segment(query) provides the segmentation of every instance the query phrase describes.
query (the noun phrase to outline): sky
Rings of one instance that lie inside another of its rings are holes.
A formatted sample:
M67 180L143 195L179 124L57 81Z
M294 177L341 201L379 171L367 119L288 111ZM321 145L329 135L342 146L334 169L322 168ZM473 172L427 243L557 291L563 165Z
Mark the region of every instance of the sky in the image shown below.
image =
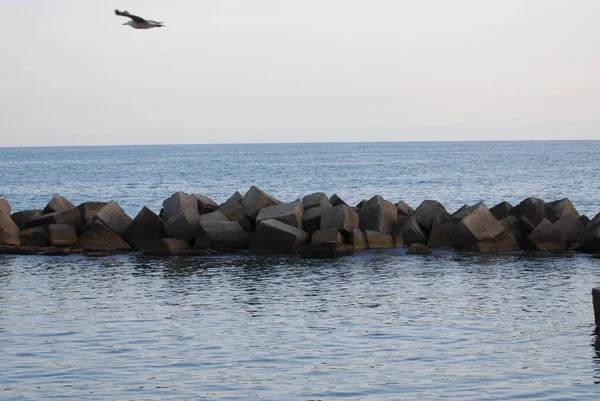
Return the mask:
M329 142L600 139L600 1L596 0L307 0L297 1L275 0L135 0L84 2L80 0L0 0L0 55L0 147L19 146L310 142ZM139 31L123 25L128 19L114 15L115 8L165 23L166 27Z

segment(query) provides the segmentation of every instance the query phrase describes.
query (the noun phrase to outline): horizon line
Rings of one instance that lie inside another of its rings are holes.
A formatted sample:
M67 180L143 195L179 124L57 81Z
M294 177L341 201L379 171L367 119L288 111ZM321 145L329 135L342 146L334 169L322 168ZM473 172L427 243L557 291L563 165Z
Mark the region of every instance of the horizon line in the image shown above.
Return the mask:
M492 139L488 140L431 140L409 141L336 141L285 142L252 142L196 143L148 143L142 144L138 143L120 144L101 144L79 145L16 145L0 146L0 149L19 148L72 148L95 147L117 147L150 146L212 146L235 145L298 145L321 144L366 144L371 143L375 144L408 143L481 143L504 142L508 143L513 142L589 142L600 141L600 139L514 139L505 140Z

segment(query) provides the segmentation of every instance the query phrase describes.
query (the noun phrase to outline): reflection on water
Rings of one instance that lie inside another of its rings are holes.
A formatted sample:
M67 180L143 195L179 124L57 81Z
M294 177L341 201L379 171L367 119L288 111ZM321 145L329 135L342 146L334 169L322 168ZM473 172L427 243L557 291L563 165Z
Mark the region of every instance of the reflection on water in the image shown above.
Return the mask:
M595 400L600 396L600 349L596 341L589 346L594 321L589 289L600 280L599 260L584 256L530 257L521 254L499 255L472 255L441 251L425 257L405 255L401 250L370 252L334 260L308 260L296 257L235 255L200 258L149 258L135 254L96 259L81 257L0 257L0 399L173 400L198 398L217 399L311 399L436 400L442 398L466 400L492 399Z

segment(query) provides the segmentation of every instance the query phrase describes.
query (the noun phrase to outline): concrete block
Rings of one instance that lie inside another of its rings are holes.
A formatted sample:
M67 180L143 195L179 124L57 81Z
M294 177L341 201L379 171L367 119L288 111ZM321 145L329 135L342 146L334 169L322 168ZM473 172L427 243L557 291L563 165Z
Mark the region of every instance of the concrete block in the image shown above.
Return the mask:
M334 242L322 242L324 243L312 244L307 244L299 248L298 253L302 256L308 258L325 259L329 259L346 256L354 253L355 249L351 245Z
M171 219L182 212L186 210L191 209L199 213L198 204L199 206L199 201L197 197L188 194L180 191L175 193L165 200L163 202L162 218L165 222Z
M12 231L7 230L0 228L0 245L18 246L20 245L20 241L19 236Z
M442 204L434 200L424 200L417 208L411 216L421 227L428 231L431 230L434 221L437 216L449 216L449 214L445 208Z
M161 239L168 237L163 221L153 211L146 207L143 207L142 209L128 226L122 238L133 247L139 249L146 249L148 248Z
M78 207L73 207L68 209L67 209L42 215L29 221L24 223L25 228L28 228L36 226L41 226L51 224L65 224L70 225L76 228L76 230L80 230L82 226L81 221L81 216Z
M258 225L262 221L271 219L275 219L291 226L302 229L303 227L302 223L303 215L303 205L301 201L297 201L293 202L263 207L256 217L256 224Z
M501 220L511 215L511 214L513 207L510 203L509 203L505 201L496 205L490 209L490 211L495 218L500 221Z
M46 214L65 210L70 209L76 207L72 203L58 194L54 194L49 202L43 210L43 213Z
M0 211L0 229L2 229L9 233L11 233L17 236L19 232L19 228L15 222L11 219L10 215L5 213L2 211Z
M428 240L428 237L419 224L415 218L412 216L407 219L405 224L402 226L397 226L392 236L395 238L401 238L404 245L408 246L414 243L427 244Z
M430 247L453 247L459 219L453 217L440 215L434 220L427 244Z
M409 247L406 252L407 254L420 255L424 255L431 254L432 252L431 248L425 245L417 243L412 243Z
M8 201L1 195L0 196L0 212L2 212L6 214L7 216L11 216L11 207Z
M513 236L518 242L522 241L529 235L529 231L525 227L519 218L513 215L510 215L501 220L504 228L503 230L503 234L508 234Z
M206 221L200 222L195 242L195 249L239 250L249 249L250 243L250 236L237 222L225 220L226 221Z
M247 192L244 196L244 198L241 203L245 210L247 216L254 220L255 220L258 214L261 209L267 206L277 205L281 203L277 200L266 193L260 189L254 186L252 186Z
M127 242L115 233L108 227L99 220L94 220L86 226L86 230L94 233L98 235L111 246L114 250L129 250L131 247Z
M189 242L173 238L163 238L153 245L148 249L144 251L144 255L161 256L169 256L186 255L192 250L192 246Z
M567 247L567 238L565 234L558 230L553 225L549 220L543 219L528 236L525 241L528 249L555 253L564 252Z
M353 209L346 205L339 205L323 212L321 216L321 229L336 228L344 235L349 233L355 229L359 229L359 216Z
M220 207L217 211L224 214L228 220L233 221L240 221L246 217L246 213L244 207L238 202L227 202Z
M257 227L251 243L251 250L261 253L291 253L296 251L303 245L307 243L309 236L307 232L274 219L262 221Z
M401 199L396 205L398 212L399 215L410 216L414 211L414 209Z
M474 245L470 250L473 252L500 252L517 251L521 249L518 242L514 236L510 234L500 234L500 235L491 239L484 240Z
M487 207L483 201L469 208L469 213L459 221L454 237L454 246L461 249L469 249L478 242L496 237L503 232L504 227L492 214Z
M315 207L309 209L304 211L303 218L303 229L311 234L321 228L321 218L322 214L334 207L329 203L324 203L319 206Z
M49 245L49 240L46 228L46 226L36 226L20 231L18 235L19 237L20 244L23 245L39 247L43 247Z
M340 198L337 194L335 194L330 197L329 202L333 206L335 207L341 205L346 205L347 207L347 203Z
M198 199L198 210L201 215L210 213L216 211L219 207L219 205L210 198L204 195L200 194L193 194L191 195Z
M79 210L81 217L82 225L86 225L87 223L91 222L93 218L108 202L84 202L77 206Z
M311 242L313 244L317 244L325 242L333 242L344 243L344 238L340 232L337 229L332 228L328 229L318 230L312 233Z
M19 230L23 230L25 227L25 223L43 215L42 210L37 209L35 210L27 210L13 213L10 217L18 226Z
M568 214L574 215L578 217L580 216L571 201L567 197L562 199L558 200L547 203L547 204L556 214L559 218L564 216Z
M359 229L354 229L349 233L348 238L348 242L354 249L358 250L367 249L367 240L366 242L365 234Z
M302 198L302 202L303 208L305 212L309 209L314 208L320 206L324 204L329 204L329 200L326 194L322 192L319 192L307 195Z
M169 237L179 239L185 241L190 241L196 237L198 226L199 226L200 216L199 212L193 208L184 209L184 210L166 222L165 221L164 227Z
M397 220L398 210L395 205L390 202L383 199L371 199L359 209L359 228L364 231L369 230L381 232L381 233L391 235L393 232L397 224Z
M393 240L391 235L382 233L382 232L371 230L365 230L364 233L368 249L387 249L395 247Z
M46 230L48 238L49 245L58 247L69 246L75 245L77 241L77 233L75 227L70 225L62 224L50 224L46 226Z
M99 220L112 231L120 237L123 237L127 228L133 221L131 217L127 215L125 211L115 202L112 200L99 210L93 218L93 220Z

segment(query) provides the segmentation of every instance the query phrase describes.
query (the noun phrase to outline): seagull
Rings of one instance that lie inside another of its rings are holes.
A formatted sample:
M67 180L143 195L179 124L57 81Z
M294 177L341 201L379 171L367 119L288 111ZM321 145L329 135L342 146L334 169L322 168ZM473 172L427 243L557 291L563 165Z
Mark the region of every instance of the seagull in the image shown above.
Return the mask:
M136 29L148 29L158 27L164 27L163 22L159 22L151 20L147 20L138 16L130 14L128 11L123 11L115 10L115 14L119 16L124 16L132 19L122 25L128 25Z

